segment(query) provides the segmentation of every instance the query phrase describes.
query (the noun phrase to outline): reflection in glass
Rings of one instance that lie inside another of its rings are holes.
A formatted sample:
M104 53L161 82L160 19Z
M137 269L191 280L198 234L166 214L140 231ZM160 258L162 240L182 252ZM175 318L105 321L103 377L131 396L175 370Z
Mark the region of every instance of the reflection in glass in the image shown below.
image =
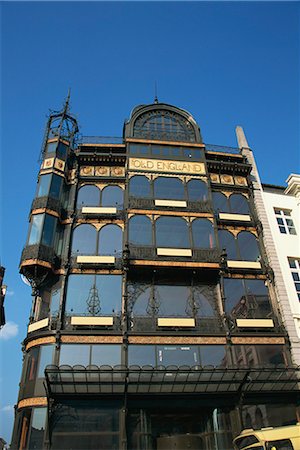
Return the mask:
M249 214L249 207L248 202L244 195L240 194L232 194L229 199L230 204L232 213L243 214Z
M225 346L219 345L201 345L200 348L200 364L203 366L211 365L217 367L224 367L228 365L228 363L226 360L225 355Z
M193 366L199 364L199 358L197 346L157 346L157 359L158 365L162 365L166 366L171 365L179 366L184 365Z
M130 178L129 183L129 195L133 197L142 198L147 198L151 197L151 186L150 182L148 178L144 176L137 175Z
M42 227L44 215L42 214L38 214L33 216L32 215L31 224L30 234L29 236L28 245L33 245L39 243L40 241L42 231Z
M38 375L37 373L38 378L44 378L44 371L46 366L50 364L52 364L54 347L53 345L44 345L40 346L39 364L38 371Z
M51 180L51 174L46 174L48 175L41 175L39 181L38 189L37 194L36 196L39 197L48 196L49 189Z
M223 193L219 192L213 192L212 194L214 209L217 212L230 213L229 205L228 202L227 198Z
M60 304L60 297L61 291L60 289L56 289L52 291L50 308L51 316L54 317L58 317Z
M155 349L155 345L129 345L128 350L128 365L137 365L141 366L146 365L150 365L154 367L156 366Z
M43 444L46 422L47 408L33 408L33 413L31 425L31 430L29 442L28 446L28 450L38 450L43 448Z
M203 201L207 200L208 193L207 184L204 182L200 180L192 179L187 183L188 195L188 199L191 201Z
M197 248L214 248L215 244L213 224L209 220L205 219L195 219L192 223L192 228L194 247Z
M179 178L173 177L159 177L154 180L154 197L157 199L172 199L181 200L185 198L185 196L183 184Z
M53 244L54 232L55 234L57 218L54 217L47 214L45 214L45 218L44 223L42 237L42 244L49 246L52 246Z
M73 233L72 250L72 255L80 255L78 254L87 255L92 255L96 254L96 249L97 231L95 227L91 225L87 224L83 224L76 227Z
M91 346L83 344L61 344L60 350L59 365L70 365L71 367L75 365L81 365L86 366L90 364L90 354Z
M96 207L100 205L100 191L98 187L94 185L84 185L79 189L78 194L77 203L77 207L79 208L83 206L94 206Z
M102 344L100 345L92 345L91 359L91 363L98 366L103 365L108 365L113 366L117 365L121 363L121 345Z
M99 234L99 238L98 253L101 255L116 255L116 254L120 255L122 251L122 243L123 233L122 228L116 225L110 224L101 228Z
M131 217L129 221L129 243L133 245L152 245L152 226L151 221L148 217L140 215L136 215Z
M53 198L59 198L60 196L61 187L63 182L63 178L53 173L52 178L49 192L49 196Z
M194 285L193 287L194 303L194 307L196 316L200 318L205 317L212 317L216 316L216 294L214 286L198 285Z
M158 317L175 317L177 316L182 317L189 316L193 314L193 309L192 304L189 304L191 293L189 286L171 285L155 285L155 302L158 307Z
M241 260L253 261L257 261L260 257L260 253L256 237L251 233L246 231L243 231L239 233L237 238L238 242L239 249L240 255Z
M56 151L57 143L57 141L53 142L49 142L47 145L46 150L47 153L51 153Z
M153 302L152 299L152 288L148 284L132 282L128 284L128 300L129 304L128 307L129 311L132 311L132 316L147 316L155 313L151 306Z
M224 248L227 254L227 259L230 260L239 260L237 252L236 242L234 237L233 234L226 230L219 230L218 233L220 247L223 251Z
M123 204L123 190L118 186L106 186L102 191L102 197L101 206L104 207L121 207Z
M185 248L189 248L190 246L188 230L187 222L183 219L178 217L161 217L156 220L155 226L156 228L156 247Z

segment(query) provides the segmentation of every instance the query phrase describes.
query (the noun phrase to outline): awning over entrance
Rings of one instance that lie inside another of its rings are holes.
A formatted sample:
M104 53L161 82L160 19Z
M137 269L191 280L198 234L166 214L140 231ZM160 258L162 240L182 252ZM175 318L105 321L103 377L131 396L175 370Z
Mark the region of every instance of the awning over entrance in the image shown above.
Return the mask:
M226 368L217 368L210 366L201 367L177 366L160 367L144 366L99 366L59 366L51 365L46 367L45 374L49 397L63 396L107 394L154 394L211 394L215 393L232 394L240 392L259 393L300 392L300 367L287 367L279 366L260 368L240 368L236 367Z

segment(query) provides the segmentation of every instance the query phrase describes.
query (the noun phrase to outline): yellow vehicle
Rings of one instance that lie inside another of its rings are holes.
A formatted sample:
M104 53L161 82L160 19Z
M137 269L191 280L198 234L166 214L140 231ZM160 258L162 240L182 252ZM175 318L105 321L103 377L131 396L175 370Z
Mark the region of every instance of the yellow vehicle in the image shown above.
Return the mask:
M240 435L233 440L235 450L300 450L300 423L290 426L278 427L274 427L263 428L259 430L247 429L243 430Z

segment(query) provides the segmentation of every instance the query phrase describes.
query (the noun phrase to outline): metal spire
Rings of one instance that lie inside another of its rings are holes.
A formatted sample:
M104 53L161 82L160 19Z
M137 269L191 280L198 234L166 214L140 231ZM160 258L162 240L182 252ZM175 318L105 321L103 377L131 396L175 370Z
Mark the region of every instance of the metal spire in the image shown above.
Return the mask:
M155 80L155 94L154 103L157 104L158 104L157 89L157 83Z

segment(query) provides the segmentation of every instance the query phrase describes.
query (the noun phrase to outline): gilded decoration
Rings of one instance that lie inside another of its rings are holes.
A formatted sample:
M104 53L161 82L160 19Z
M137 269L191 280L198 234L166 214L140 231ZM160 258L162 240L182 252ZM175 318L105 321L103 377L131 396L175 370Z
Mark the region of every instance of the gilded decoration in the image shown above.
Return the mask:
M160 172L183 173L189 173L201 175L205 174L205 167L204 163L200 162L190 162L171 160L164 160L133 158L129 158L129 170L143 170L155 172Z
M113 336L109 335L101 336L73 336L71 335L67 336L63 335L65 336L61 336L61 342L64 343L83 343L90 344L113 343L120 344L124 341L123 340L122 336Z
M247 179L246 177L240 176L234 176L226 174L222 174L220 175L215 173L211 173L210 175L210 179L212 183L223 184L227 184L231 185L234 184L238 186L248 187Z
M123 167L117 166L115 166L111 168L111 176L122 177L126 176L125 175L125 168Z
M82 166L80 170L80 175L84 177L85 176L107 177L125 177L125 168L122 166L111 166L113 167L107 166Z
M212 183L220 183L220 178L218 174L211 173L210 175L210 179Z
M233 177L233 176L225 174L221 175L220 174L220 179L221 183L226 184L234 184Z
M63 160L56 158L54 162L54 167L60 171L64 171L65 166L65 162Z
M80 175L83 176L93 176L94 174L94 167L92 166L82 166L80 169Z
M110 171L108 166L99 166L95 167L95 176L109 176Z
M235 176L234 179L236 185L243 186L247 186L247 179L245 177L239 176Z
M52 168L54 163L54 158L49 158L45 159L42 165L42 168L45 169Z
M56 342L55 337L49 336L50 337L46 337L35 339L27 343L26 348L25 346L26 351L33 347L48 344L53 344Z
M226 344L226 337L203 337L195 336L197 337L187 336L129 336L129 344L162 344L160 345L167 344L206 344L210 345L215 344Z
M47 406L47 397L34 397L30 398L27 398L19 401L18 404L18 409L24 408L26 407L43 406Z

